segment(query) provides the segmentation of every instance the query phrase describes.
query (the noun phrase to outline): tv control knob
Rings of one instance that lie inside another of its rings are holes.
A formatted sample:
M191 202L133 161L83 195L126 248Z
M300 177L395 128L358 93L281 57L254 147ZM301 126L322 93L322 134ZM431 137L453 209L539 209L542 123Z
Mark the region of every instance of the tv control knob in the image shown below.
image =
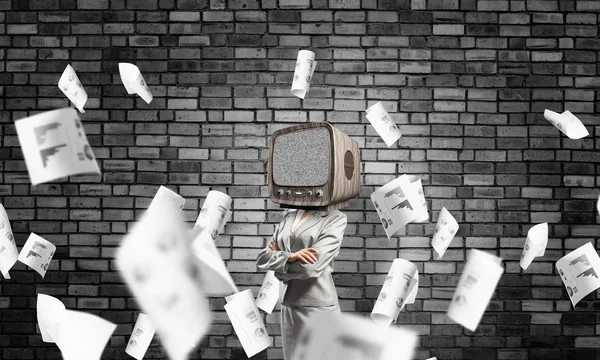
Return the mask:
M287 190L286 193L287 196L290 196L291 195L291 191L289 190Z
M318 198L322 197L323 195L323 191L321 190L317 190L316 195Z
M282 196L284 192L283 191L282 189L278 189L277 191L277 195L280 196Z
M307 190L307 195L310 196L314 195L313 194L313 193L310 189L308 192Z

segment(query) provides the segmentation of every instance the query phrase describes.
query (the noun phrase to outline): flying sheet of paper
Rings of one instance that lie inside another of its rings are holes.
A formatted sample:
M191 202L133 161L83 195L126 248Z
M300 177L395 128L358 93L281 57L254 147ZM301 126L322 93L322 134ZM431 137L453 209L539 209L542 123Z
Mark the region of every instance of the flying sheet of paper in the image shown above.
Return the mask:
M447 313L450 318L471 331L475 331L492 297L498 282L504 270L501 264L502 259L498 257L476 249L471 249L467 257L467 261Z
M229 318L247 356L249 358L261 351L272 345L272 340L267 331L260 313L254 301L251 289L248 289L226 297L227 304L224 307Z
M415 300L418 289L419 279L417 267L412 262L402 259L395 259L382 287L382 288L371 314L371 318L380 325L385 326L389 326L393 321L395 322L400 312L406 304L413 304Z
M417 335L411 331L398 327L381 327L371 321L359 316L345 313L341 314L325 312L310 316L299 337L291 360L409 360L413 359L414 348L418 340Z
M154 209L159 211L164 208L170 208L174 206L180 210L182 210L185 204L185 199L178 194L168 188L164 186L160 186L159 190L158 190L149 206L147 211L152 211Z
M78 311L66 310L63 304L57 299L51 296L38 293L37 312L38 322L42 336L44 342L55 342L61 351L64 360L99 360L110 337L116 328L116 325L97 316Z
M428 217L426 205L420 195L419 190L420 182L416 184L411 183L410 179L407 175L403 175L388 183L371 194L371 199L380 218L387 236L391 238L400 232L401 229L407 224L418 219L423 219L424 215Z
M546 109L544 113L545 119L552 123L556 127L564 134L568 136L571 139L580 139L589 135L589 133L586 128L581 121L568 110L560 114Z
M600 258L592 243L587 243L558 260L556 266L574 307L583 298L600 287Z
M78 109L81 113L85 113L84 106L88 98L88 96L81 83L76 73L71 65L67 65L60 79L59 78L58 86L60 89Z
M18 250L15 242L7 212L6 211L2 204L0 204L0 271L5 279L10 279L9 271L15 264L18 258Z
M526 270L531 263L535 257L539 257L544 255L548 240L548 223L542 223L532 227L528 232L527 238L524 247L521 258L520 263L520 267Z
M431 358L425 360L437 360L437 357L433 357Z
M136 94L140 96L145 102L149 104L153 100L153 96L151 92L138 67L135 65L128 63L119 63L119 69L121 80L128 94Z
M441 259L459 229L459 225L455 219L445 207L443 207L439 214L438 219L435 230L433 236L432 242L432 246L435 251L437 259Z
M50 334L61 351L64 360L79 360L83 359L96 360L100 360L105 347L117 325L94 315L77 311L66 310L60 322L47 330Z
M200 270L190 248L191 231L187 230L179 209L173 206L160 212L156 211L146 212L140 220L123 240L116 254L116 265L144 312L150 317L171 360L184 360L192 349L191 344L196 344L207 331L211 322L211 318L207 300L199 285L201 281Z
M59 323L63 317L63 316L66 311L64 304L59 300L51 296L43 294L38 294L36 307L37 309L37 318L43 342L55 343L52 337L48 332L47 329L51 328Z
M280 282L275 276L274 271L271 270L267 271L256 299L256 304L258 308L264 311L269 314L271 314L279 298L280 292Z
M156 330L149 316L142 313L139 313L138 317L134 328L126 348L125 352L131 356L138 360L142 360L152 340Z
M34 233L31 233L27 241L23 247L18 257L19 261L33 269L40 274L43 279L56 250L56 246Z
M295 96L304 99L309 90L311 80L317 63L315 60L315 53L308 50L299 50L292 84L291 93Z
M389 148L392 145L403 135L393 120L383 106L382 102L377 102L377 103L366 109L366 116L368 120L379 135L384 141Z
M415 218L414 222L420 223L429 221L429 215L423 189L421 180L418 176L414 175L408 175L409 180L414 192L416 192L421 203L423 210L420 215Z
M231 216L230 205L231 207L232 199L227 194L213 190L208 193L194 226L194 230L199 233L207 232L211 236L212 240L216 240L218 236L222 231L226 223Z
M236 285L229 274L214 242L223 229L232 212L228 210L232 201L228 195L217 191L210 191L208 194L194 227L194 231L195 237L192 243L192 249L198 261L204 291L207 295L214 296L220 296L227 295L238 292Z
M597 209L599 216L600 214L600 195L597 202Z
M31 181L33 185L51 181L62 177L84 173L92 173L101 174L76 110L69 108L57 110L46 112L16 121L15 125L18 137Z

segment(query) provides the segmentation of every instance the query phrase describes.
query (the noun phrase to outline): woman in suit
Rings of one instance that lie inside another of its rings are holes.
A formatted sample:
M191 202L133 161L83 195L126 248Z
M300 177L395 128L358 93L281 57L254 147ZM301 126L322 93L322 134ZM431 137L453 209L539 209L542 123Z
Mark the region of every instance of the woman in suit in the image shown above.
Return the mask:
M289 209L284 212L284 217L276 229L272 239L266 248L261 251L257 258L258 268L265 270L273 270L277 278L287 285L281 307L281 330L283 341L284 359L290 360L297 339L304 324L309 316L314 313L325 312L340 312L337 294L332 276L334 258L338 255L346 226L347 222L346 215L338 210L328 212L324 211L299 210Z

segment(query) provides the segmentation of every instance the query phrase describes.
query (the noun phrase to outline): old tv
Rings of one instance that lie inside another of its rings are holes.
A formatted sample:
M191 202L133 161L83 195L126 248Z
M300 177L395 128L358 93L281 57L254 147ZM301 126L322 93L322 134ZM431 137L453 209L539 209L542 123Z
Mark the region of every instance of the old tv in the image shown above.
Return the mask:
M360 175L360 152L358 143L338 129L326 122L319 122L293 126L274 132L270 140L268 169L269 183L269 196L272 201L279 204L283 207L306 208L329 211L347 206L347 200L359 195Z

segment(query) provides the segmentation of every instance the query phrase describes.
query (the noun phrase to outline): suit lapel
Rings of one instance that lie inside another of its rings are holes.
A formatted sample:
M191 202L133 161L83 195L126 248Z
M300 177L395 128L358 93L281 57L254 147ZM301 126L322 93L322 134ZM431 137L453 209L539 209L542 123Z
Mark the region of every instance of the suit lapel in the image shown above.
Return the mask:
M310 229L319 223L322 217L326 216L327 212L323 212L317 211L318 212L313 212L306 218L302 221L296 230L293 234L295 238L299 238L301 234Z

